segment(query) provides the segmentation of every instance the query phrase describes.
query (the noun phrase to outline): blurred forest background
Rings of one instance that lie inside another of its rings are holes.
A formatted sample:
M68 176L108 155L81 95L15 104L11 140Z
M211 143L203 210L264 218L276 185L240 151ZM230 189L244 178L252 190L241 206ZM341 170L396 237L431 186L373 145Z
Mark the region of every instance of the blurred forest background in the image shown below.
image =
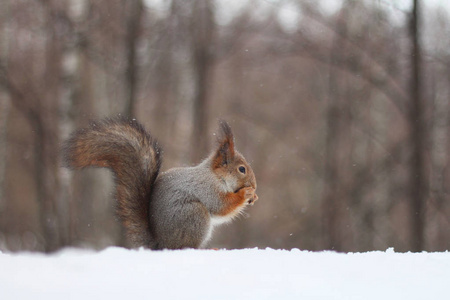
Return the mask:
M251 163L257 176L259 201L247 210L246 216L217 230L209 246L232 248L254 247L295 248L314 250L363 251L393 247L398 251L450 251L450 18L447 10L437 6L427 6L427 1L405 0L409 5L398 6L397 1L381 0L271 0L190 0L153 1L133 0L0 0L0 250L54 251L66 246L101 248L122 243L122 230L114 214L112 176L107 170L93 169L73 172L61 167L59 150L62 141L76 128L87 125L89 120L120 114L138 119L157 137L164 148L163 170L175 166L197 164L214 144L218 118L228 119L235 133L237 146Z

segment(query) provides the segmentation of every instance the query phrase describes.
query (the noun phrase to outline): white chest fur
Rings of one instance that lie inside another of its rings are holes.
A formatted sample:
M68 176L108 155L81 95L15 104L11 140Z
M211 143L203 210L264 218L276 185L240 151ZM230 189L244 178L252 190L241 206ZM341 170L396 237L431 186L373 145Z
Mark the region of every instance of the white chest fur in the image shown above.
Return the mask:
M232 217L230 216L211 216L211 225L214 226L220 225L231 221L232 219Z
M228 216L211 216L210 221L210 225L207 233L204 240L203 239L202 247L205 246L205 245L211 238L214 228L215 227L222 224L229 222L232 220L232 217Z

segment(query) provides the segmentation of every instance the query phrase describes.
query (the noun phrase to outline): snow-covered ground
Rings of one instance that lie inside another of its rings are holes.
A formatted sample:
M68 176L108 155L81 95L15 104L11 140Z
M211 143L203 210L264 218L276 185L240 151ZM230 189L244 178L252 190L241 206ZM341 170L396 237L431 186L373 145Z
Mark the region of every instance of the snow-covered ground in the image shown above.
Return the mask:
M70 249L51 255L30 253L12 254L0 253L0 299L128 299L299 299L431 299L450 299L450 252L440 253L395 253L390 248L385 252L342 254L331 252L319 252L247 249L243 250L198 250L164 251L128 250L120 248L109 248L100 252Z

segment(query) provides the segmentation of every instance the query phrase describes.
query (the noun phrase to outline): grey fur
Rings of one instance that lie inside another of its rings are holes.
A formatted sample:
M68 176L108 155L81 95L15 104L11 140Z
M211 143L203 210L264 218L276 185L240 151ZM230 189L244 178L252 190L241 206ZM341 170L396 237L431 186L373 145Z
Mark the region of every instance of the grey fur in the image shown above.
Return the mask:
M220 210L222 205L221 200L217 196L219 191L226 191L231 192L237 188L237 186L232 186L228 189L225 182L216 176L211 169L212 156L195 167L175 168L161 174L157 179L153 188L152 200L150 204L150 220L152 220L152 226L155 245L151 245L151 248L161 249L166 248L181 248L186 246L196 248L203 246L209 240L214 225L212 219ZM215 181L210 179L215 177Z

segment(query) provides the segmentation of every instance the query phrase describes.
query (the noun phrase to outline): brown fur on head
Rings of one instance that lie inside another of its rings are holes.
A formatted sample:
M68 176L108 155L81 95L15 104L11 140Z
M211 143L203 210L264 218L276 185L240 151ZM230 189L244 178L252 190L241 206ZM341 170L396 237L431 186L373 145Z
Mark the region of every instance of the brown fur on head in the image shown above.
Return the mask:
M224 181L227 190L236 192L245 187L251 187L256 189L256 183L255 176L252 169L243 156L239 152L235 150L234 142L234 138L230 125L225 121L221 120L219 123L220 131L217 150L215 152L213 157L212 168L220 178Z

